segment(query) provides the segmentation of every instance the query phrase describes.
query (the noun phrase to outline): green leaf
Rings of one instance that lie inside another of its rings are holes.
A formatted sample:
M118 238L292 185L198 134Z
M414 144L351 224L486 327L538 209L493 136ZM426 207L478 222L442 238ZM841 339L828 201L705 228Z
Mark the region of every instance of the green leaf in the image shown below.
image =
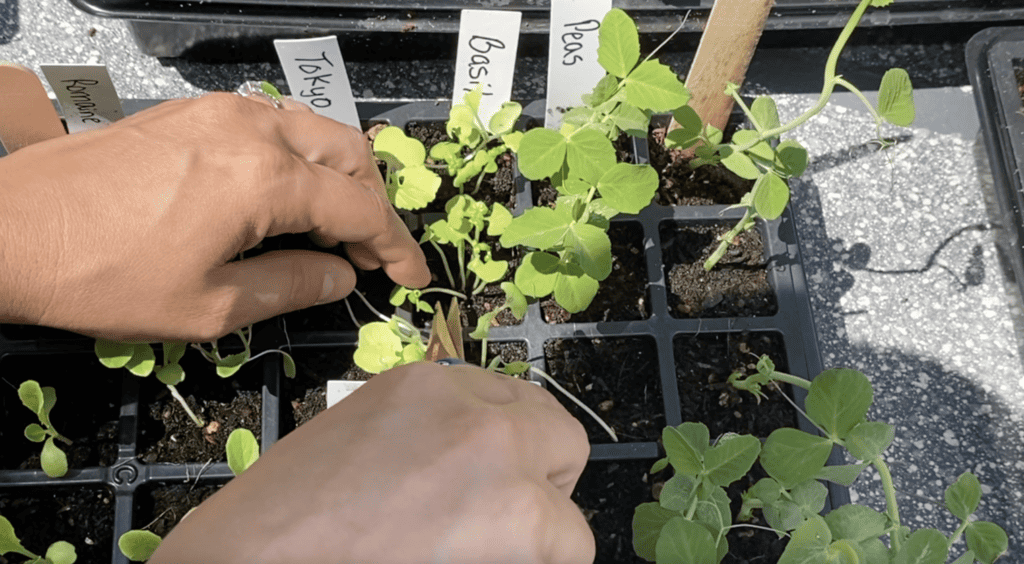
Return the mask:
M32 558L36 557L36 555L25 549L21 544L19 539L15 533L13 526L8 519L0 515L0 556L12 552ZM658 506L655 502L653 505Z
M143 530L130 530L122 535L118 540L118 546L121 551L129 560L136 561L144 561L149 559L159 546L162 540L159 536L151 532Z
M503 135L512 131L522 112L522 107L517 102L504 102L502 106L491 118L489 122L489 128L491 133L498 136Z
M761 443L756 437L748 435L727 434L720 439L717 445L707 450L704 456L705 473L712 483L719 486L726 486L746 475L756 460L760 451Z
M411 166L422 166L426 159L426 151L422 143L418 140L407 136L401 128L393 126L388 126L380 131L375 138L373 147L377 158L385 161L390 168L398 170Z
M832 449L832 442L825 438L812 435L796 429L788 428L780 428L771 433L763 446L760 458L761 464L771 477L788 489L817 475L823 467Z
M739 130L734 133L732 140L733 147L756 142L755 144L744 152L752 159L771 162L775 159L775 153L767 141L759 140L762 136L754 130Z
M948 549L946 539L940 532L934 529L920 529L911 534L893 560L893 564L945 564L948 554Z
M283 370L286 377L291 379L296 377L297 371L295 362L291 355L287 353L282 352L282 358Z
M767 523L781 535L784 532L793 530L799 528L806 520L802 510L797 504L791 501L780 498L774 502L765 506L762 510L763 515Z
M242 352L230 355L217 362L217 375L223 378L229 377L235 374L248 361L250 356L246 350Z
M64 452L55 445L54 439L50 436L43 444L40 460L42 468L47 475L52 478L64 477L68 470L68 465L67 458Z
M665 457L658 460L653 464L649 474L654 474L662 471L667 467L669 463L669 458Z
M45 558L53 564L73 564L77 559L77 555L74 546L66 541L56 541L49 546L46 552Z
M642 109L656 112L671 111L687 103L690 97L689 93L677 76L670 68L656 60L643 61L624 81L626 95L629 103Z
M134 353L131 358L125 366L131 373L137 376L144 377L150 375L153 371L155 367L156 357L153 349L149 344L141 343L134 347Z
M632 521L633 539L633 547L638 556L650 561L654 561L656 557L656 544L663 528L668 521L679 516L678 512L664 509L656 502L647 502L636 507Z
M358 339L359 345L353 356L353 360L361 368L372 374L376 374L395 367L400 360L399 355L403 347L400 337L394 333L388 323L380 322L372 322L364 325L359 330Z
M849 504L834 509L828 514L824 518L831 531L833 538L838 539L848 539L856 542L860 542L870 539L876 539L884 533L887 527L887 517L872 509L861 505Z
M950 512L961 520L965 520L977 510L982 493L981 487L977 478L971 472L965 472L958 477L957 481L948 487L945 492L945 506Z
M477 258L469 262L467 265L468 270L474 274L480 279L488 283L496 282L502 279L508 271L508 261L500 260L483 261Z
M266 81L260 81L260 87L261 91L276 100L279 100L283 97L279 90L272 84Z
M974 551L968 550L953 562L952 564L974 564L975 560L975 556Z
M762 478L748 490L748 494L762 501L765 505L769 505L775 502L781 497L782 489L778 482L771 478Z
M742 178L750 180L763 178L763 174L748 156L741 152L737 151L731 147L724 147L722 151L724 156L721 161L724 166L738 176Z
M789 200L790 193L788 185L776 175L770 172L758 177L753 188L753 202L755 209L760 216L767 220L773 220L781 216Z
M562 241L573 220L568 210L561 206L556 209L541 206L528 209L520 216L514 218L499 239L501 246L508 248L516 246L527 246L539 249L550 249Z
M493 325L493 322L500 311L495 310L490 312L483 314L478 317L477 324L475 330L469 333L469 337L479 340L483 340L488 338L490 329Z
M715 540L705 526L686 519L681 516L676 516L669 520L663 528L655 546L656 561L660 564L717 564L717 554L715 550Z
M819 564L830 562L828 549L832 542L831 534L825 521L821 516L815 515L794 531L791 538L777 564Z
M710 436L708 428L703 423L693 422L684 422L675 428L693 450L702 458L709 446Z
M558 257L544 252L531 252L525 256L515 275L515 285L522 291L524 295L538 298L549 295L553 290L556 279L559 262Z
M523 374L529 371L531 367L530 362L520 361L515 361L506 364L501 371L505 374L511 376Z
M614 8L605 15L599 30L598 62L607 72L620 78L626 77L636 64L640 56L639 34L636 26L632 19L621 9Z
M102 339L97 339L94 346L94 351L99 361L106 367L115 369L124 367L129 361L134 353L135 345L131 344L115 342Z
M165 365L179 363L181 359L184 355L188 347L188 343L180 341L169 341L162 343L163 355Z
M611 244L610 239L605 231L592 225L573 222L565 240L565 246L577 259L584 273L594 279L600 281L605 279L610 274L612 266Z
M513 218L510 212L501 203L494 203L488 220L487 235L492 236L500 236L510 224Z
M648 134L650 123L650 114L629 104L619 104L616 108L610 115L611 120L617 127L631 136L639 138L645 138Z
M18 389L18 395L23 405L38 416L43 415L44 399L43 392L38 382L31 380L27 380L20 385Z
M567 144L566 138L558 132L543 128L536 128L527 132L522 139L518 156L518 163L520 171L527 179L538 180L552 176L561 168L566 158Z
M681 473L677 473L665 483L659 496L659 503L666 509L677 511L687 511L691 504L698 484L695 478L686 474Z
M230 433L226 443L226 456L229 467L234 475L238 476L247 469L259 458L260 452L259 445L254 435L250 430L242 428L237 428Z
M776 149L775 170L786 177L799 177L806 170L808 163L808 155L806 149L795 140L785 140L780 143Z
M909 75L904 69L894 68L887 71L883 77L880 85L878 99L878 113L885 119L891 123L900 126L908 126L912 124L915 118L915 109L913 97L913 91Z
M580 266L572 263L561 265L555 279L553 291L556 302L569 313L577 313L586 309L591 303L599 288L599 284L597 280L585 274Z
M818 514L823 509L828 493L827 487L823 484L813 479L801 483L793 487L790 494L794 501L800 508L804 517L808 518L812 515Z
M890 558L888 549L879 538L865 540L861 542L860 546L864 553L865 557L863 564L890 564Z
M527 299L523 292L512 282L502 282L501 287L505 294L505 304L508 305L510 310L516 319L521 320L525 315L528 305Z
M755 120L762 130L772 130L781 126L776 104L773 99L767 96L762 96L755 99L750 106L751 112Z
M597 184L605 173L616 163L616 153L611 141L601 133L592 129L583 129L574 133L568 138L566 159L568 163L570 176L582 179L592 186Z
M54 387L47 386L41 388L41 390L43 401L41 409L38 415L42 424L52 430L53 426L50 420L50 414L57 401Z
M635 214L649 205L658 187L658 178L657 173L650 165L634 165L626 163L618 163L604 174L597 185L602 197L603 202L618 212Z
M812 381L805 403L808 416L835 438L845 439L854 426L863 420L873 401L873 391L869 381L863 374L851 369L831 369L822 373Z
M848 487L851 486L863 470L870 463L862 463L864 464L844 465L826 466L813 477L817 479L825 480Z
M426 348L422 341L415 341L403 347L400 354L400 360L399 364L409 364L415 362L421 361L425 358Z
M845 441L845 447L857 459L863 461L872 461L891 445L895 435L895 429L892 425L882 422L865 421L858 424L851 430Z
M178 364L170 364L160 368L156 374L156 378L162 383L173 386L182 382L185 377L184 369Z
M619 82L616 76L611 74L606 74L597 84L591 93L582 95L582 100L586 106L593 108L601 105L610 100L617 90ZM583 107L571 108L569 112L579 109L590 109Z
M39 443L44 441L48 434L45 429L38 424L32 423L25 427L24 433L25 437L32 442Z
M693 476L700 474L704 468L703 458L690 442L694 438L691 430L685 435L678 429L674 427L665 427L662 433L663 444L670 462L677 473Z
M666 148L671 149L685 149L691 147L701 140L701 133L703 128L703 124L701 118L691 106L683 106L673 112L673 116L679 127L667 133L665 141Z
M441 179L438 175L421 164L417 166L409 166L396 173L394 177L395 183L387 186L389 198L400 209L415 210L425 207L436 198L436 194L441 184Z
M1005 531L994 523L983 521L976 521L969 524L965 531L965 538L968 549L975 553L975 558L984 564L991 564L997 559L1008 551L1008 537Z

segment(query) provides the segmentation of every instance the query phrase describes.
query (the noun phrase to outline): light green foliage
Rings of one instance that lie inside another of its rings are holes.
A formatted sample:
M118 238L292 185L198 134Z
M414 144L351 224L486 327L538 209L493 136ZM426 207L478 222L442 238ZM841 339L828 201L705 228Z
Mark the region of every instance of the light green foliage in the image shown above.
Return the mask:
M260 450L259 445L254 435L249 429L239 428L231 432L226 442L226 456L229 467L234 475L238 476L252 465L260 457Z
M441 182L441 178L426 166L426 150L420 141L406 136L401 128L390 126L380 131L374 140L374 151L378 159L385 161L387 170L385 180L388 196L391 202L399 208L411 210L421 209L433 201Z
M122 553L131 561L145 561L149 559L157 549L162 541L161 537L149 531L143 530L130 530L122 535L118 540L118 546Z
M4 517L0 515L0 557L10 553L18 554L29 558L26 564L73 564L78 559L74 546L65 541L56 541L49 546L44 556L40 556L26 549L19 540L10 521Z
M965 534L967 549L954 564L991 563L1008 550L1007 533L994 523L971 520L983 494L976 476L966 471L945 493L945 507L962 523L949 537L934 529L911 531L900 523L894 483L881 454L893 440L893 426L865 420L874 394L866 376L850 369L826 370L811 382L776 371L772 360L762 357L757 364L758 373L748 376L732 375L729 380L734 387L762 397L762 387L786 383L807 389L806 410L809 419L825 436L813 435L788 427L774 431L761 447L757 438L728 434L709 447L707 428L697 422L664 429L663 442L667 456L655 464L651 472L658 472L671 465L676 474L664 484L659 501L638 506L633 521L635 550L640 557L658 562L720 562L723 557L718 533L732 525L728 502L721 488L745 476L756 457L769 476L761 479L742 494L742 505L736 521L750 521L756 510L779 535L791 535L779 564L847 563L852 564L944 564L960 535ZM888 504L884 514L860 505L843 505L821 518L828 492L820 478L850 484L868 464L877 467ZM844 448L865 464L838 466L824 466L834 445ZM691 525L683 526L679 520L703 526L703 532ZM711 550L717 547L716 557L708 560ZM692 543L704 543L699 550Z
M497 282L504 278L508 270L508 261L493 259L491 245L481 240L484 235L496 236L502 233L511 221L511 213L498 202L489 207L467 195L457 195L446 204L447 217L430 224L425 230L421 243L429 243L441 245L449 245L455 248L460 265L464 265L465 270L460 270L461 289L476 294L482 291L486 284ZM477 278L471 289L467 287L467 270Z
M26 438L32 442L43 443L40 459L41 465L45 473L51 477L63 477L68 472L68 462L65 453L57 447L55 441L60 441L69 445L73 442L59 433L54 429L50 419L50 414L56 402L56 395L54 387L41 387L35 380L29 380L22 383L18 389L18 395L22 403L38 417L40 424L32 423L26 427L24 433Z
M362 369L372 374L376 374L404 364L423 360L426 350L426 344L417 329L399 317L394 316L387 322L374 322L365 324L360 328L358 340L359 346L354 355L354 362Z

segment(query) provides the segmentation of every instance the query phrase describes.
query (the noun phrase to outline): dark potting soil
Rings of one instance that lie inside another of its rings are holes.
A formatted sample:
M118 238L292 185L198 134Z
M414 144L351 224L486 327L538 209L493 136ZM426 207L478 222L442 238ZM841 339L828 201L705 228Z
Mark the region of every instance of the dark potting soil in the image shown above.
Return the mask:
M646 563L647 561L637 556L633 547L632 521L635 507L643 503L653 501L649 471L655 460L630 460L626 461L589 461L577 484L572 496L593 530L596 543L596 555L595 564L613 564Z
M282 379L282 407L281 428L282 436L308 421L326 409L326 388L328 380L368 380L373 376L355 365L352 357L354 349L350 347L325 350L302 349L294 352L297 366L296 379ZM524 342L489 342L488 347L488 360L498 355L507 363L527 360L528 349ZM464 344L468 362L480 364L480 342L469 342Z
M183 484L164 485L139 491L134 497L133 528L148 530L164 538L181 520L191 510L213 495L221 488L222 484L198 486L192 482Z
M110 466L116 461L117 451L119 407L121 403L121 386L125 371L108 369L100 364L93 354L78 354L11 355L0 358L0 378L6 382L0 392L0 413L4 413L4 424L0 429L0 445L4 446L0 459L0 469L41 469L39 460L42 444L29 441L24 435L24 428L31 423L40 423L38 417L22 404L16 390L26 380L35 380L43 387L54 387L57 400L50 414L50 420L55 430L72 440L71 446L57 440L57 445L68 457L69 468L83 468L93 466Z
M578 399L598 414L616 433L620 442L654 441L660 438L665 422L656 346L653 339L646 337L623 338L555 339L545 343L545 357L548 374ZM556 390L551 390L555 396L584 426L592 444L613 442L607 432L577 405Z
M139 459L146 463L201 463L226 461L225 446L227 438L235 428L250 429L259 441L261 433L263 362L280 362L279 355L270 355L246 365L233 376L223 379L217 376L214 365L200 358L196 351L188 351L182 363L187 379L176 387L195 414L206 424L199 428L171 394L168 388L154 379L147 379L140 383L140 431L137 450Z
M545 319L549 323L625 321L647 319L650 314L648 308L648 286L649 282L644 251L643 228L638 222L613 222L608 232L612 245L612 271L608 278L601 282L597 294L588 308L581 312L571 314L557 304L553 297L542 300L541 305Z
M670 289L669 308L672 315L680 318L763 316L776 314L778 308L775 294L768 281L764 248L760 232L755 228L736 237L726 254L710 272L704 270L703 263L717 249L719 236L731 230L730 224L687 224L675 222L663 222L660 227L665 275Z
M511 211L515 207L516 197L516 189L513 172L514 160L509 152L497 158L498 170L493 174L486 174L478 190L476 188L476 178L468 182L461 188L465 193L470 194L477 200L488 204L499 203ZM430 149L438 143L451 140L445 130L445 122L420 122L407 125L407 135L422 141L428 155L428 164L435 163L429 156ZM438 190L435 200L424 209L416 212L445 212L445 206L451 198L462 193L453 183L453 179L447 172L446 165L439 163L439 167L433 170L442 177L442 183Z
M740 178L723 166L702 166L695 169L691 168L688 159L683 159L679 150L669 150L664 147L666 127L653 128L649 139L650 163L658 172L661 180L656 197L657 203L668 206L701 205L729 205L739 203L743 195L750 191L753 185L753 181Z
M101 563L110 562L112 558L115 501L113 493L105 487L90 487L74 486L7 490L0 494L0 514L10 521L22 545L28 550L42 556L51 543L61 540L71 543L75 548L78 563ZM0 554L0 564L23 562L25 558L10 552L6 557Z

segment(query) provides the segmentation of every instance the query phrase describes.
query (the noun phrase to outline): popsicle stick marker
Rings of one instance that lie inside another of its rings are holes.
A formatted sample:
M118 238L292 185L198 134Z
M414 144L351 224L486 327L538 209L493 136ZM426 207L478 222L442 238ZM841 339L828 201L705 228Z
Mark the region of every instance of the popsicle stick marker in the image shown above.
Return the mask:
M62 109L69 133L75 133L104 127L124 117L124 113L108 71L104 65L55 65L41 65L41 69L54 92Z
M453 92L452 96L453 104L461 104L465 95L482 84L482 95L479 114L482 123L487 124L503 103L511 100L512 84L516 59L521 19L521 13L516 11L462 10L461 15Z
M600 24L612 6L611 0L552 0L550 20L549 54L545 122L545 126L557 130L561 125L563 114L570 108L582 105L581 97L606 74L598 61L597 53Z
M274 44L293 98L311 108L315 113L355 127L361 126L349 80L338 42L335 36L324 37L292 40L275 40Z

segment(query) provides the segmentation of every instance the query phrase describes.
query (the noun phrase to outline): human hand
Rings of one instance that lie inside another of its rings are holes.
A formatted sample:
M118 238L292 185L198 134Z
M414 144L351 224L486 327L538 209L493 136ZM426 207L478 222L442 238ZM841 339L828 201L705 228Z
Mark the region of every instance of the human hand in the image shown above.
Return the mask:
M151 558L150 564L214 563L221 564L258 562L264 564L305 562L413 564L586 564L596 556L593 535L582 514L569 497L586 463L589 447L583 427L548 392L532 384L472 366L443 367L430 363L415 363L377 375L343 401L281 439L249 468L182 520Z
M422 252L390 204L367 141L358 130L316 115L293 101L285 111L255 100L221 92L197 99L169 101L104 128L30 145L0 160L0 321L42 324L109 339L143 341L166 340L209 341L256 321L346 296L356 284L352 264L334 255L309 251L277 251L236 262L228 262L270 235L309 232L327 243L348 242L349 258L361 269L383 268L396 283L420 288L431 279Z

